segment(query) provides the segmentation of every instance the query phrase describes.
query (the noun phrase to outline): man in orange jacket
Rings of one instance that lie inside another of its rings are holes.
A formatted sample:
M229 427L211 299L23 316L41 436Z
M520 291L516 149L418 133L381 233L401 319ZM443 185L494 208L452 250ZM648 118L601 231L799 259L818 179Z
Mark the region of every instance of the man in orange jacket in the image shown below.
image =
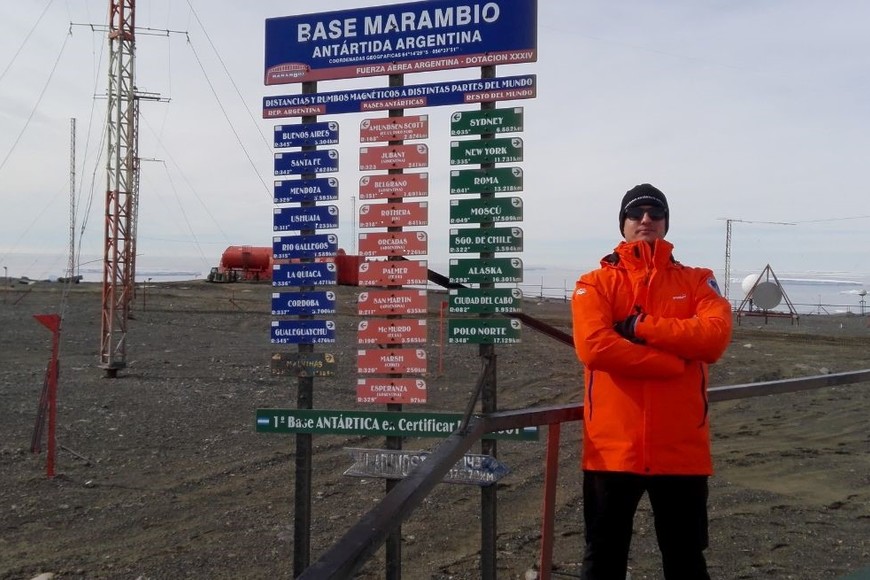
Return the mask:
M730 304L721 296L711 270L684 266L672 257L673 245L664 239L670 223L667 196L650 184L639 185L626 192L619 211L620 232L626 240L601 261L600 268L584 275L577 281L572 300L574 347L585 368L583 467L584 516L586 543L581 577L586 580L620 580L625 579L634 515L644 492L649 496L666 579L709 579L703 552L708 544L707 504L708 478L712 473L707 392L708 366L720 358L730 341L732 318Z

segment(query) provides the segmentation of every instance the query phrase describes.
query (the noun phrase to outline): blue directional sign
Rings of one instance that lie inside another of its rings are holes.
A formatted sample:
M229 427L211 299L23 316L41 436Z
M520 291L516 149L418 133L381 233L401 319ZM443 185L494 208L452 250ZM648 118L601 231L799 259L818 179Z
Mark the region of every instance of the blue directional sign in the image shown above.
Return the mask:
M335 177L324 177L320 178L274 181L274 204L288 203L315 202L337 200L339 196L339 180Z
M272 283L273 287L335 285L337 280L337 269L335 262L317 262L313 263L273 264Z
M536 97L536 74L486 79L477 79L395 87L361 89L320 93L273 96L263 97L263 118L277 118L310 115L324 115L464 104L469 104L531 98ZM309 168L307 172L315 171Z
M336 294L332 291L314 291L310 292L291 292L273 293L271 303L271 314L277 316L296 316L309 315L332 314L336 312Z
M274 176L294 175L337 172L339 168L339 152L334 149L326 149L322 150L274 153Z
M281 321L272 321L271 330L271 343L276 344L319 344L335 342L335 322L327 320L283 320Z
M309 123L290 125L280 125L274 126L273 144L274 148L333 145L339 143L339 124L333 120L327 122Z
M537 59L537 0L429 0L427 1L266 19L265 31L265 85L367 76L420 72L468 67L532 62Z
M302 235L273 237L273 258L278 259L309 258L315 258L335 256L338 249L338 236L334 234L316 234L314 235Z
M338 206L333 205L300 207L282 207L273 209L273 231L306 230L331 229L338 228L339 214Z

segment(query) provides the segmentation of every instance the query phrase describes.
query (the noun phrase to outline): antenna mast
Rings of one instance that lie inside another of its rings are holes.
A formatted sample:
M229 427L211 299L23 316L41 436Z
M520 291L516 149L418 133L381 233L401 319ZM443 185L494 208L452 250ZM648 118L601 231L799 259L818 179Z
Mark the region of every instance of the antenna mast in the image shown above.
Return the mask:
M720 218L718 219L726 221L726 234L725 257L725 269L724 292L724 298L728 301L730 292L731 262L732 222L737 222L759 224L788 225L796 225L795 223L789 222L760 221L726 218Z
M76 274L75 269L75 222L76 218L75 197L76 172L75 168L76 138L76 119L71 117L70 122L70 198L69 202L70 214L70 219L69 252L66 276L68 281L73 282Z

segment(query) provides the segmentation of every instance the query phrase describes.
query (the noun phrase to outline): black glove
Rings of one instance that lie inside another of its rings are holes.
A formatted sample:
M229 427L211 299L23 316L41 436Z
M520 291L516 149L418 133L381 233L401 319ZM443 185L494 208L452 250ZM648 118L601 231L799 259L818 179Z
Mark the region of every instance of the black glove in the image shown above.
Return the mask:
M633 314L621 321L616 322L613 327L616 332L624 338L632 342L639 343L643 343L643 340L635 336L635 326L638 318L638 314Z

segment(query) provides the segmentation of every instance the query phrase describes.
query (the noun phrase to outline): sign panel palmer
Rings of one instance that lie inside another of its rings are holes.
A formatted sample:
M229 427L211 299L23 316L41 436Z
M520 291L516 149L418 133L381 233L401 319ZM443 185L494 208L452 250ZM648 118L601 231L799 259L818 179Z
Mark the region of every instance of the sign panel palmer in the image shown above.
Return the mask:
M428 281L428 264L426 260L404 260L402 261L367 261L360 264L359 269L359 283L366 286L415 285L425 285Z
M265 61L264 84L271 85L321 80L408 73L537 61L537 0L470 0L461 4L453 0L430 0L426 1L267 19L265 25Z

